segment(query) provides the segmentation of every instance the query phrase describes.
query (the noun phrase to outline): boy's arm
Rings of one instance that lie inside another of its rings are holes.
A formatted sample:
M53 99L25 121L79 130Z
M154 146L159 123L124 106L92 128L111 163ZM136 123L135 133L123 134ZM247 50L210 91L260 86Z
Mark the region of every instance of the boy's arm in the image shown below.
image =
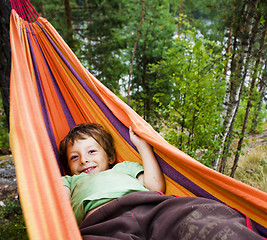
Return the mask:
M142 160L144 169L144 173L138 176L138 180L139 180L144 183L145 187L149 189L151 191L156 191L165 192L165 180L163 174L155 157L151 146L144 140L134 133L131 127L129 129L130 138L132 142L136 147L138 150Z

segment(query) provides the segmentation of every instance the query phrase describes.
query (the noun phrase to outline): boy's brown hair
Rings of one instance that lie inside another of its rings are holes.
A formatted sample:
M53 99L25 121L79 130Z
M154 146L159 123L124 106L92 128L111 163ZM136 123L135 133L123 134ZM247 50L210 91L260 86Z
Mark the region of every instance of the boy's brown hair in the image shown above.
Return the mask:
M59 155L64 174L67 175L71 175L70 169L68 165L67 152L68 147L73 145L74 144L76 140L87 139L85 138L91 137L102 147L107 154L109 159L115 160L114 161L114 162L110 167L114 166L116 162L117 158L114 145L114 141L111 135L106 131L104 129L101 125L94 123L84 123L74 126L68 133L60 143L59 148Z

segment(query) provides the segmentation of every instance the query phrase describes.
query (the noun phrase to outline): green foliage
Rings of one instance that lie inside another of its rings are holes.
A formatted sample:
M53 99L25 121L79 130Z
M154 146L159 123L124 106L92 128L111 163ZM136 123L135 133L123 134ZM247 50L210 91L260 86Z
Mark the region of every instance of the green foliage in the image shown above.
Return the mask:
M234 9L234 5L232 1L216 0L205 0L207 1L199 0L192 0L190 1L183 1L184 13L187 14L191 24L197 28L201 32L205 38L212 40L218 41L222 41L227 29L231 26L232 17Z
M24 240L28 239L27 233L24 221L20 204L18 200L16 200L12 201L8 199L4 202L5 206L0 206L0 233L1 231L0 239L19 240Z
M82 23L80 23L84 30L80 31L79 38L83 38L83 43L87 44L77 52L83 64L87 67L89 71L112 91L117 94L119 94L119 80L126 74L128 69L122 60L124 49L126 48L127 38L123 33L123 29L127 24L129 20L127 15L123 14L124 8L124 1L115 0L117 1L84 1L83 6L84 7L80 12L79 17L82 18Z
M154 99L158 104L158 112L165 124L173 129L164 137L178 147L183 151L194 157L200 157L202 162L209 166L213 156L213 151L219 146L216 138L221 131L220 127L221 117L221 108L225 90L225 84L223 72L225 58L220 53L221 47L211 41L202 38L198 38L197 34L187 22L184 22L183 31L173 47L169 49L165 58L157 64L152 66L152 71L157 73L159 79L155 84L159 85L157 89L163 89L169 86L169 95L159 92L155 95ZM202 149L197 151L201 154L197 155L196 149Z
M155 104L152 99L153 99L154 95L158 93L157 76L153 73L149 71L149 65L160 61L168 49L172 44L172 39L176 28L173 16L170 14L167 1L159 0L153 0L149 1L145 1L145 8L136 51L134 60L133 77L131 87L131 105L135 104L135 110L149 122L154 124L157 117L154 110ZM140 2L131 14L133 20L128 31L131 31L127 34L132 37L129 39L129 45L127 57L128 57L128 62L131 58L134 45L140 20L142 6ZM168 90L166 87L165 91L166 95Z

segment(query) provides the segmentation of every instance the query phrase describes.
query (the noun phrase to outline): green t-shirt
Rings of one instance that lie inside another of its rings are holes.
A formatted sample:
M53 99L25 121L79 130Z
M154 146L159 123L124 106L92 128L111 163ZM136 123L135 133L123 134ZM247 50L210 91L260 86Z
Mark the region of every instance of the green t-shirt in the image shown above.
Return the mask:
M136 177L143 171L143 167L139 163L124 161L124 162L116 164L113 168L102 172L89 174L83 173L78 175L68 176L61 177L63 178L64 185L70 188L71 196L71 203L78 225L82 222L87 212L109 201L123 196L132 192L141 191L148 191L140 181Z

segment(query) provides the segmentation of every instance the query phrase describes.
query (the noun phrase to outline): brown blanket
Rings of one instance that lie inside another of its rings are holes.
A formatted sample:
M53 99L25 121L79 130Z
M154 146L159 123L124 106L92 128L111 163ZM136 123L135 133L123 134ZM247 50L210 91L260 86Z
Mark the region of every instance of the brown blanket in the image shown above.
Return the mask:
M80 229L83 239L89 240L128 240L133 239L166 240L170 239L195 240L259 240L263 238L247 226L248 219L242 214L235 210L215 201L207 199L194 197L178 197L163 195L153 192L135 192L114 200L97 210L80 224Z

